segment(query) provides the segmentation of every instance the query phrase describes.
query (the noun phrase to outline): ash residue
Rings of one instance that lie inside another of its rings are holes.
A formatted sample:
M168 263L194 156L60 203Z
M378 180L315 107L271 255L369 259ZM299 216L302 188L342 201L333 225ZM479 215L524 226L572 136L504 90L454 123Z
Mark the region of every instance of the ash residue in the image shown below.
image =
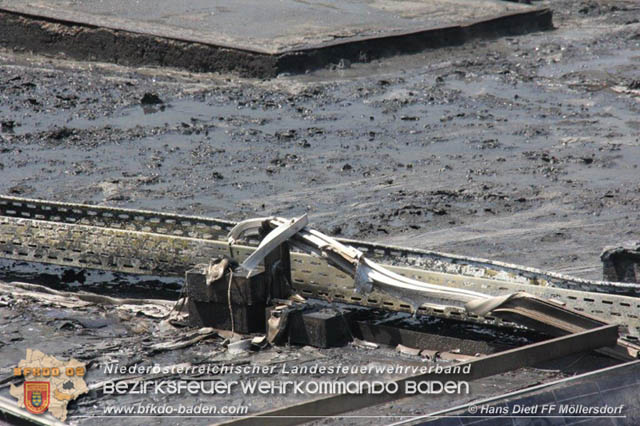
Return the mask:
M4 51L1 75L0 190L7 194L201 214L232 219L269 215L289 216L308 211L315 226L340 235L509 261L594 278L601 277L598 255L604 246L633 238L640 200L637 172L640 161L637 80L640 11L624 0L611 7L594 2L567 0L552 4L557 30L473 43L421 54L327 70L306 76L283 77L268 81L239 80L221 76L47 60Z

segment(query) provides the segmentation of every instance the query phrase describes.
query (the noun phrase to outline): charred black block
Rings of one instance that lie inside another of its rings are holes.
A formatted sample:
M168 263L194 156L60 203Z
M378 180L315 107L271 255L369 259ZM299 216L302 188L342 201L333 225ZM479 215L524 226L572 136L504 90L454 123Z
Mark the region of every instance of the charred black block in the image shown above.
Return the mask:
M603 278L608 281L640 283L640 242L628 242L616 247L606 247L601 255L601 259L603 263Z
M265 331L264 313L268 296L264 271L260 271L249 276L245 273L235 272L231 275L228 271L224 276L207 285L206 265L200 265L186 273L189 319L189 324L194 327L211 327L219 329L231 330L233 326L234 331L245 334ZM231 304L229 304L229 286L231 286ZM233 314L233 324L231 318Z
M304 345L308 345L321 348L338 347L346 344L352 340L351 334L348 323L348 318L349 313L345 313L329 308L324 308L319 310L299 311L294 311L289 314L287 324L287 334L289 343ZM267 317L269 317L272 309L267 309Z
M186 272L187 294L190 300L194 300L200 302L206 302L224 304L228 304L228 297L230 272L228 272L221 278L208 285L206 282L206 265L199 265L195 268ZM234 272L231 287L231 302L234 304L245 305L265 304L268 295L265 277L265 273L260 269L258 272L249 277L245 274L238 272Z
M188 298L189 325L193 327L211 327L219 329L228 330L232 329L230 310L227 304L203 302L202 303ZM264 332L266 326L264 317L265 305L232 305L233 317L234 322L233 326L235 331L242 334L246 334L260 332Z
M289 336L292 343L303 344L323 348L342 346L351 341L351 334L345 316L340 312L329 309L323 309L318 311L304 312L295 312L293 316L289 318Z

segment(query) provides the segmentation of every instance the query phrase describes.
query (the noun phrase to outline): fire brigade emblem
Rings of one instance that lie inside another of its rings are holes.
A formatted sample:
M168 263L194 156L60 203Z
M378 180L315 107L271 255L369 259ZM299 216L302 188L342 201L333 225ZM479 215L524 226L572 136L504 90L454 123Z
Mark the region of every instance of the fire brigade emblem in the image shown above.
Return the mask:
M45 412L49 406L50 398L50 382L44 382L26 381L24 384L24 400L25 408L30 412L36 414L41 414Z

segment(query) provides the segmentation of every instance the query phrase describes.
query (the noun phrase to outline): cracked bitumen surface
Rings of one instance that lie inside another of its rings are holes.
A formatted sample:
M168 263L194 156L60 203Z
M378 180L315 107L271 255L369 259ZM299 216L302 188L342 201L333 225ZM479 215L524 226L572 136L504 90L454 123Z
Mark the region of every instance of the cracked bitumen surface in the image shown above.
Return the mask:
M312 225L330 234L500 260L591 278L601 277L600 252L604 246L638 238L640 139L640 9L635 1L568 0L544 3L554 10L555 30L428 51L421 54L356 65L343 61L325 70L301 76L283 76L270 80L250 80L219 74L196 74L161 68L130 68L98 63L80 62L2 50L0 70L0 192L10 195L196 214L237 220L266 215L294 216L308 211ZM33 322L34 335L20 344L26 346L51 334L47 348L63 357L71 354L68 346L82 322L61 318L61 325L30 317L46 314L14 309L8 300L2 308L4 322L26 331ZM413 414L422 409L409 399L392 407ZM504 388L505 378L489 384L496 392ZM109 326L90 331L102 340ZM512 374L526 382L539 379ZM15 345L14 358L22 354Z
M162 69L134 69L103 64L65 61L3 50L1 72L0 192L11 195L162 210L234 219L275 214L289 216L308 211L312 224L331 234L508 261L591 278L601 277L598 256L602 247L637 237L639 138L638 56L640 41L639 11L635 2L595 2L567 1L553 3L557 30L475 43L367 64L337 67L305 76L256 81L211 74L192 74Z

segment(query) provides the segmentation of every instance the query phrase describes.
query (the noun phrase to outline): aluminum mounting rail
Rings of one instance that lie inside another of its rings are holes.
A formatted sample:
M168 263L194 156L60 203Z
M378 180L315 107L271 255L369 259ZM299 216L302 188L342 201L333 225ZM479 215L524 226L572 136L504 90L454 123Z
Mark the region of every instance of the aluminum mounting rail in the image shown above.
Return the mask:
M272 228L258 248L256 253L263 252L271 244L272 249L286 241L303 250L325 259L332 265L353 277L356 291L365 295L375 288L415 304L415 309L422 304L445 300L450 303L463 304L468 313L479 315L505 315L520 323L556 336L600 327L608 324L603 320L575 311L524 292L520 292L493 297L483 293L423 282L397 274L370 260L361 252L313 229L304 226L307 217L296 219L271 218L241 222L231 230L228 237L229 241L235 241L244 233L258 230L265 222ZM629 360L638 358L640 347L620 339L613 347L602 350L605 354L623 360Z
M226 240L227 234L237 223L214 218L129 209L113 207L49 201L0 196L0 216L38 220L55 223L78 224L106 228L136 231L217 241ZM471 278L483 278L510 283L625 295L640 295L640 284L589 280L529 267L501 262L430 251L338 238L340 242L345 243L367 254L370 258L384 263L464 276Z
M382 287L386 292L397 293L414 304L414 310L424 303L445 302L461 304L472 301L490 299L489 295L469 290L449 287L416 280L396 273L369 259L360 251L311 228L306 227L306 215L296 219L272 218L252 219L241 222L229 232L228 239L230 244L241 239L243 234L258 231L266 221L273 229L260 244L257 249L241 266L251 270L269 252L283 242L288 241L295 247L307 253L324 258L332 265L355 278L355 290L362 294L370 293L374 287ZM412 297L406 298L408 292Z
M471 381L544 362L580 352L596 349L614 344L618 335L617 327L610 325L609 325L492 354L458 364L460 367L470 364L470 374L422 374L403 378L396 381L399 391L393 394L385 393L339 394L302 402L289 406L266 411L252 416L231 420L221 424L239 426L253 426L274 425L283 426L299 424L342 414L403 398L408 396L405 391L407 382L458 380Z

